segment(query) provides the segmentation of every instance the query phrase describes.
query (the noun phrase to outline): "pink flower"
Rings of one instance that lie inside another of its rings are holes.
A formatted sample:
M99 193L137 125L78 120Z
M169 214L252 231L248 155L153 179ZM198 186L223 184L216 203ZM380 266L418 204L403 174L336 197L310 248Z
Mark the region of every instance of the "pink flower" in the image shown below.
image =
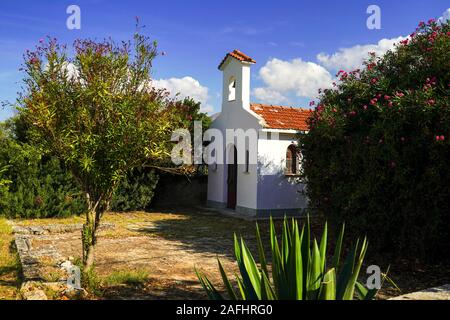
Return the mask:
M392 107L393 106L393 102L391 100L388 104L389 107Z
M445 136L443 135L441 135L440 138L441 141L444 141L445 140Z
M365 105L363 106L364 110L367 110L368 106L367 108L367 105Z

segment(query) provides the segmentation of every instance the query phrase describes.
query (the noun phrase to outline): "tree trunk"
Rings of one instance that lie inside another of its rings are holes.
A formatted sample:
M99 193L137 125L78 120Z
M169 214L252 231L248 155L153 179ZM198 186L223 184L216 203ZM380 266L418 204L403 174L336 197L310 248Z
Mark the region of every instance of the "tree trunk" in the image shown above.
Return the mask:
M103 214L109 206L111 195L112 197L112 191L107 194L106 200L102 196L97 199L91 199L89 193L86 193L86 197L88 205L88 210L86 214L86 221L83 225L82 232L83 266L85 271L89 271L94 265L94 255L95 247L97 240L97 234L98 228L100 224L100 220Z
M82 237L83 261L84 271L89 271L93 267L94 261L94 256L95 246L97 238L96 234L97 228L94 218L94 220L87 219L86 223L83 224ZM89 213L86 215L90 215L93 213Z
M94 256L95 246L93 245L91 245L86 248L86 250L84 264L84 270L88 271L93 268L94 262Z

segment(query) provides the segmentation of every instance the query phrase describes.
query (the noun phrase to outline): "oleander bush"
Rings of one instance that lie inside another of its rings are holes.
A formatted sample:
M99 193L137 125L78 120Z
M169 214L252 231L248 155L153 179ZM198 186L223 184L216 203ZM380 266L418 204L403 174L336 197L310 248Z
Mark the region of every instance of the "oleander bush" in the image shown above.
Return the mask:
M236 300L350 300L356 298L364 300L373 300L379 290L369 289L357 279L365 256L368 244L366 238L360 243L358 239L345 258L342 257L343 248L344 228L343 224L337 239L332 259L327 263L328 230L326 223L320 241L315 238L311 239L309 219L300 231L297 221L293 220L289 223L285 217L282 231L281 240L276 233L274 223L270 219L270 238L271 268L269 268L258 225L256 229L256 235L259 257L258 265L243 239L234 238L234 245L235 255L240 272L236 276L237 290L229 279L219 259L218 261L220 273L228 296L221 294L207 277L202 273L196 270L197 276L202 286L210 299L217 300L227 299Z
M371 54L363 69L347 72L342 70L338 72L339 81L334 88L321 92L320 100L309 122L310 132L300 138L300 146L304 158L303 171L308 183L307 191L312 210L325 214L332 222L346 221L348 228L357 233L366 233L371 240L371 248L384 255L389 253L412 258L444 258L450 251L450 171L449 167L450 149L450 27L448 22L430 20L426 23L420 23L418 29L381 57Z

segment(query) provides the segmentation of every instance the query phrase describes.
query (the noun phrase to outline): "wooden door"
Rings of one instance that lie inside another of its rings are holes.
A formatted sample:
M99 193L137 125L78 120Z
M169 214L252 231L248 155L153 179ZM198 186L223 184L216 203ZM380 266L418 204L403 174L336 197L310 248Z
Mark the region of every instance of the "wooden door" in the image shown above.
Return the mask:
M233 211L236 207L237 191L237 151L235 147L233 151L234 153L233 157L234 159L233 163L230 163L226 166L228 166L227 187L227 208L233 209Z

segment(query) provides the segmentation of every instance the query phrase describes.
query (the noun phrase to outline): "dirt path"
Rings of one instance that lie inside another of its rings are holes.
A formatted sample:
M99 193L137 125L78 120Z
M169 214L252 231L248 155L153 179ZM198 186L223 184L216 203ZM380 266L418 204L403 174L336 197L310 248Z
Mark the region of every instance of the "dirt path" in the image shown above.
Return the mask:
M149 275L145 284L111 286L104 288L104 298L170 299L201 299L206 297L195 274L195 268L207 274L212 282L220 285L221 279L218 272L217 257L221 260L226 270L231 274L236 270L233 254L233 238L229 226L230 218L200 216L191 223L183 216L174 215L160 219L149 214L145 215L123 215L119 222L116 215L112 215L106 220L118 223L115 228L101 231L96 249L96 272L100 278L104 279L117 272L144 272ZM81 241L80 232L78 231L43 234L30 234L26 236L30 254L35 258L34 270L31 275L49 282L56 281L60 273L57 264L63 260L81 257ZM254 228L254 222L240 222L240 230L246 233ZM236 223L233 218L231 223Z

